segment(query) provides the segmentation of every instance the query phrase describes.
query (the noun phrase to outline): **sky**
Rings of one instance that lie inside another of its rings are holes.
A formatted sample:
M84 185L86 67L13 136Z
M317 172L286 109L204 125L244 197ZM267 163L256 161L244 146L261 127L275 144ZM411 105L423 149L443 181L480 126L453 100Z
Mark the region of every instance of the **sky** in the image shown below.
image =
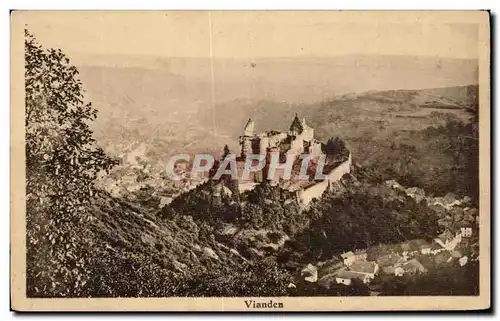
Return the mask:
M63 49L69 56L82 59L97 55L149 56L166 57L198 57L233 58L337 56L353 54L364 55L376 54L398 55L435 56L446 58L463 58L476 59L478 55L478 26L474 17L432 15L405 13L394 13L390 15L378 13L287 11L282 12L264 11L243 12L219 11L212 12L194 11L183 11L101 12L97 11L33 12L13 14L13 21L25 24L43 46Z

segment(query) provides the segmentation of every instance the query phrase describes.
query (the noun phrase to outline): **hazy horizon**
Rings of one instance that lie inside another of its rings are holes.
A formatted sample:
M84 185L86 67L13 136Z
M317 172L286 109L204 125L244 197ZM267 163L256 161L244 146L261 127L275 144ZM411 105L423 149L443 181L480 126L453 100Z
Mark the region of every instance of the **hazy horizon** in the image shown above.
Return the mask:
M415 12L398 12L390 15L372 12L367 16L363 12L315 11L153 11L118 12L70 11L66 12L50 11L18 12L22 15L27 27L45 47L61 48L78 63L90 55L135 55L139 56L258 59L262 57L331 57L349 55L408 55L447 58L478 59L478 24L473 18L468 21L454 19L452 14L442 15L436 14L432 15Z

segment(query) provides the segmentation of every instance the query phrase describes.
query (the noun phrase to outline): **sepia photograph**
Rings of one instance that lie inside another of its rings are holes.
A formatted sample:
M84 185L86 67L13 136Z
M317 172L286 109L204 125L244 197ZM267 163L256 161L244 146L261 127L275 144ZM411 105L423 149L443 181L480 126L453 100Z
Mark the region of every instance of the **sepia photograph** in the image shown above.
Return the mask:
M285 311L466 310L490 308L490 12L486 11L29 11L11 11L11 308L18 311Z

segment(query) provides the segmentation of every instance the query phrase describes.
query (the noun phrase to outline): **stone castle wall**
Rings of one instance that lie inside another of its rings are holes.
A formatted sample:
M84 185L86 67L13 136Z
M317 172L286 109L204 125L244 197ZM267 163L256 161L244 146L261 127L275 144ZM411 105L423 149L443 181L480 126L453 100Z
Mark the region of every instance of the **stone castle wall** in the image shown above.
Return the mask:
M350 173L350 169L352 162L351 153L349 153L348 159L335 168L327 175L329 180L333 182L340 180L346 173Z
M310 186L307 188L299 192L299 203L302 205L308 205L314 198L318 198L319 199L322 195L328 188L329 184L329 180L324 180L320 182Z
M306 206L315 198L320 199L323 194L328 188L330 186L330 182L335 182L341 179L345 174L350 173L350 169L352 161L350 153L348 159L342 163L328 174L326 179L316 184L310 186L303 190L299 192L298 198L301 205Z

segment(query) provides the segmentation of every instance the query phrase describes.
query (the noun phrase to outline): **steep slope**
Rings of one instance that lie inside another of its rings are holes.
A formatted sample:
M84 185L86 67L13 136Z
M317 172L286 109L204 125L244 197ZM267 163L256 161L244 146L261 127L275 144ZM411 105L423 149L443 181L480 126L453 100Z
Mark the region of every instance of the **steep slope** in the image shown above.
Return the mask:
M93 258L90 265L92 278L88 285L88 291L94 296L100 297L117 296L169 296L178 294L178 289L182 284L181 280L188 279L196 275L241 264L241 259L230 252L229 248L223 247L214 240L210 226L194 222L190 216L181 216L167 220L162 220L152 213L136 205L107 197L100 197L95 203L90 230L94 233Z

